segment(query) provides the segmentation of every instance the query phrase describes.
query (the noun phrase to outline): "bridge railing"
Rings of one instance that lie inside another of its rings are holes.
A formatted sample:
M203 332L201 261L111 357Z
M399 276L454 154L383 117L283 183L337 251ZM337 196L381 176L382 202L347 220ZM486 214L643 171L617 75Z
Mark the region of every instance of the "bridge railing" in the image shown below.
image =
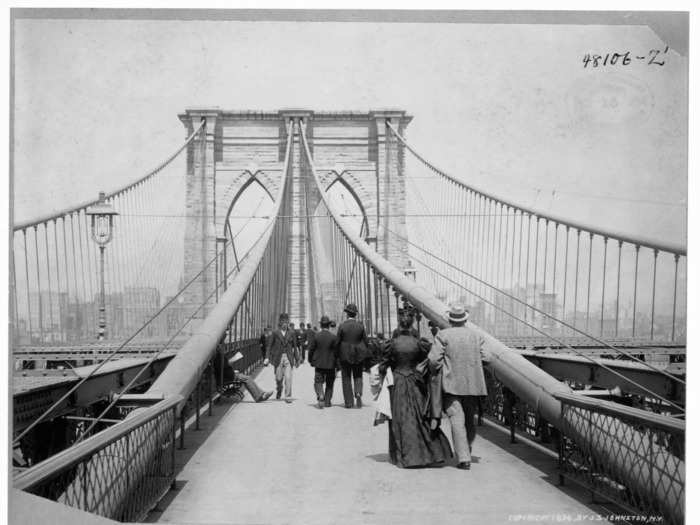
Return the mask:
M175 451L176 409L182 398L174 396L135 413L132 417L103 431L33 467L15 477L14 486L18 489L86 511L120 521L131 522L141 521L150 510L170 487L175 475L174 455Z
M668 524L683 524L685 487L685 422L601 400L587 398L577 395L556 395L561 404L562 438L559 444L559 463L562 476L586 487L598 496L613 501L624 508L648 516L663 516ZM630 484L625 470L621 472L619 466L637 460L640 456L644 458L644 464L638 471L640 478L637 483ZM590 436L598 443L598 447L591 446L591 440L576 439L569 436ZM610 454L618 455L619 460L610 462ZM601 454L600 448L609 452Z
M291 134L289 129L283 172L283 176L268 226L246 256L246 260L238 267L236 276L200 325L193 330L190 338L180 349L166 369L147 392L149 396L181 395L185 400L189 397L207 368L219 345L228 336L230 341L249 340L260 336L265 325L276 323L276 316L286 308L288 273L279 270L286 267L288 258L287 241L290 232L292 219L290 212L290 186L288 182L288 172L290 168Z
M573 335L683 342L685 338L685 297L687 270L686 248L682 245L649 239L574 221L512 202L479 189L442 171L414 149L388 122L387 140L394 138L426 169L406 176L407 200L416 213L407 216L407 226L412 238L400 238L396 232L386 231L387 236L397 242L407 244L419 271L430 268L462 286L459 290L445 279L436 281L436 294L446 298L462 293L472 307L472 317L488 330L500 336L533 334L532 329L503 313L504 306L532 325L556 335ZM435 277L423 276L426 283Z
M104 411L91 423L86 433L101 421L111 406L142 407L157 402L159 407L166 402L168 407L168 434L174 443L177 421L180 427L180 445L184 441L185 419L193 415L198 426L201 409L208 403L211 412L213 387L215 382L213 361L219 348L224 347L221 357L240 350L245 352L244 362L235 367L245 366L248 370L261 360L255 345L265 325L273 323L287 304L287 274L278 270L287 263L287 245L291 224L289 191L287 181L291 144L291 133L288 139L282 180L271 218L265 230L237 267L232 269L204 300L206 305L219 291L220 283L225 290L203 320L189 330L190 336L145 394L118 394ZM80 477L70 476L61 480L57 487L41 493L47 497L106 516L133 521L132 516L147 513L157 500L134 498L134 491L159 461L159 449L145 447L141 453L133 450L134 440L129 438L129 450L140 458L138 463L130 462L128 472L120 455L92 453L98 450L111 450L114 435L120 439L141 428L156 438L164 432L147 428L147 415L153 413L155 407L133 409L124 420L85 439L64 452L72 455L74 450L90 451L80 455ZM21 479L29 479L41 470L43 479L59 478L66 467L61 453L24 472ZM83 499L77 499L76 494L81 494Z
M563 419L561 396L575 396L571 388L557 380L477 326L471 325L484 340L483 350L486 355L486 368L492 377L535 411L538 417L552 425L573 442L586 447L609 464L624 485L632 492L642 494L660 508L663 515L678 521L683 519L684 475L684 459L678 465L679 477L671 477L661 474L662 470L649 470L650 452L644 445L645 435L632 427L618 427L621 431L602 443L595 433L588 433L585 424L586 415L568 411ZM396 299L397 306L400 297L406 300L440 329L450 326L446 317L447 305L432 292L409 278L378 254L357 235L321 192L322 197L329 212L328 227L334 232L333 241L340 256L340 270L350 284L348 299L372 312L382 312L393 307L392 294ZM307 161L319 187L322 188L305 135L305 126L302 121L302 137ZM616 415L600 414L600 424L610 429L616 428ZM654 462L671 461L671 451L654 449ZM665 421L673 418L657 416ZM382 328L392 329L391 325ZM351 274L356 277L350 281Z

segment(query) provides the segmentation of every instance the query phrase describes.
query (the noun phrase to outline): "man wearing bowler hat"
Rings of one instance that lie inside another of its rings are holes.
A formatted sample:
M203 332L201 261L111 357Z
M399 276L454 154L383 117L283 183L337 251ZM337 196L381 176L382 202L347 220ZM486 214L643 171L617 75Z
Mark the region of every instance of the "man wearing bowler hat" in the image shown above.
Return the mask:
M355 319L359 311L355 304L351 303L346 306L344 310L348 317L338 328L337 334L339 349L339 355L344 399L346 408L362 407L362 383L363 363L368 356L367 339L363 324Z
M487 394L482 362L482 352L485 339L475 330L466 324L468 313L462 305L455 303L447 314L451 327L440 331L436 335L428 358L432 369L442 373L442 393L443 407L450 420L454 445L458 458L458 469L470 470L472 444L476 435L476 428L474 420L479 397Z
M317 407L320 409L331 406L331 401L335 379L337 360L337 341L336 336L329 331L330 323L330 319L324 315L320 319L321 331L309 338L308 355L310 365L315 368L314 387L317 398Z
M280 400L284 386L285 402L292 403L292 376L293 368L298 366L298 356L296 350L296 346L295 335L289 327L289 318L288 314L284 313L279 316L278 329L273 331L267 351L268 355L265 356L264 365L271 363L275 369L276 389L276 398Z

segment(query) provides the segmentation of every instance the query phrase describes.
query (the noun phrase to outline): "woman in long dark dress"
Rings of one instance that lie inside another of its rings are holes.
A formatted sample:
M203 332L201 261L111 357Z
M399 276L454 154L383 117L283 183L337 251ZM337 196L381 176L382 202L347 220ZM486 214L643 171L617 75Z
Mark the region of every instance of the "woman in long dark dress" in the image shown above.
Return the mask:
M394 384L390 389L391 408L392 418L389 425L389 453L392 463L404 468L427 466L442 463L453 456L448 440L440 430L431 430L427 409L428 401L428 382L424 372L417 370L416 366L427 358L428 349L423 346L419 340L411 334L412 317L405 317L400 320L399 334L390 342L386 364L392 368Z

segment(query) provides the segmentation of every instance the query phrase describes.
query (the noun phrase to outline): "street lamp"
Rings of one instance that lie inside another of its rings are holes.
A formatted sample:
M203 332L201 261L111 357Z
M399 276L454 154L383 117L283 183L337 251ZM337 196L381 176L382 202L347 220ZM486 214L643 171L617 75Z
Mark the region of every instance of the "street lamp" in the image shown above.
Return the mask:
M98 244L100 251L100 300L98 330L98 340L105 340L106 331L104 277L104 250L106 245L111 241L113 234L113 217L118 214L110 204L105 201L105 192L99 192L99 202L86 210L86 214L91 216L91 229L92 239Z
M404 276L408 278L413 280L415 283L416 279L416 269L412 267L411 261L409 259L408 264L408 266L403 270Z

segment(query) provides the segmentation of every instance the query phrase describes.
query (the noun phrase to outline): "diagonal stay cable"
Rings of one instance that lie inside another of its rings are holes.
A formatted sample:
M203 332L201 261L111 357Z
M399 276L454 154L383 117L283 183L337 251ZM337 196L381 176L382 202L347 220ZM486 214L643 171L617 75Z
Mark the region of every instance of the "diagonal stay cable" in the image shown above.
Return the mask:
M410 240L387 228L390 233L419 250L451 268L499 293L562 325L567 328L571 329L608 349L625 356L644 365L653 371L661 374L675 381L685 385L685 381L638 358L632 354L611 345L607 342L587 333L552 315L504 291L460 268L436 255L411 242Z
M570 349L579 356L584 358L596 365L619 377L625 381L633 385L654 397L683 412L686 410L679 405L657 394L635 381L614 370L606 365L575 349L562 341L538 328L534 325L490 301L486 298L448 277L435 269L427 263L419 259L414 260L427 269L432 271L444 279L462 289L519 322L524 324L535 331L563 346ZM398 245L398 241L393 241L394 245Z
M95 421L95 424L100 421L107 412L131 387L134 383L148 368L155 359L170 345L170 341L160 350L146 363L132 380L116 397L113 401L100 415ZM261 241L268 230L276 224L276 217L273 217L260 235L258 239L248 250L241 260L241 262L246 260ZM217 291L222 285L222 283L218 283L214 290L213 290L200 306L173 337L171 341L179 334L184 327L203 306L215 295ZM239 272L239 268L232 268L225 278L227 278L235 273ZM93 424L86 432L90 430L95 425Z
M347 289L345 294L345 298L344 302L347 304L354 277L356 267L359 254L355 252L353 260L352 268L349 276ZM366 221L363 218L363 221L359 235L361 236L365 230Z
M162 307L142 326L135 332L125 340L112 352L92 370L69 390L26 428L13 440L13 446L31 430L51 413L73 393L89 379L104 365L120 352L125 346L133 340L162 312L171 304L197 279L209 268L219 255L218 251L213 258L175 295Z
M209 301L223 285L223 280L222 283L218 283L214 289L189 317L172 337L165 343L164 347L157 352L146 362L132 379L113 399L109 404L80 436L76 442L76 444L83 440L96 424L101 421L108 411L121 399L124 394L128 392L135 383L150 366L168 347L194 317ZM241 260L241 262L245 261L254 247L251 247ZM271 227L274 221L271 221L262 233L261 236ZM230 272L226 275L227 279L238 269L232 268Z

